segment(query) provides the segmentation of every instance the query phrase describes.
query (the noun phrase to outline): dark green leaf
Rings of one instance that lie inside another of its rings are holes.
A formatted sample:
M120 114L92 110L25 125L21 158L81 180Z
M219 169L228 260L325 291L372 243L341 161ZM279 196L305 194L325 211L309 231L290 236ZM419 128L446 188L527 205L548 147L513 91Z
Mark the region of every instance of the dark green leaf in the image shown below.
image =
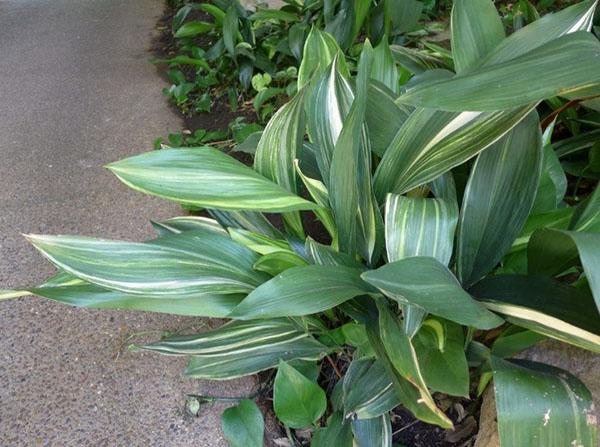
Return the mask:
M325 411L327 406L327 401L325 393L317 383L311 381L291 366L282 361L279 364L273 387L273 406L278 419L291 428L303 428L309 426L321 417Z
M224 411L221 417L221 422L224 435L231 447L262 447L264 444L264 420L259 408L254 401L246 399L240 401L238 405L229 408Z

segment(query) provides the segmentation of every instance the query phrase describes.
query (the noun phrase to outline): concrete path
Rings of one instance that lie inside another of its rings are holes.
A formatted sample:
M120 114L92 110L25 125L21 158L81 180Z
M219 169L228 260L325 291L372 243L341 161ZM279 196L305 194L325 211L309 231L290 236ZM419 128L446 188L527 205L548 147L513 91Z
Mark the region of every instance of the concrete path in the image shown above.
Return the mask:
M52 269L22 238L19 233L78 234L137 240L151 236L148 220L179 214L179 207L129 190L100 166L151 148L153 138L182 126L160 95L164 84L148 61L151 35L162 7L161 0L0 0L0 288L36 284L52 273ZM0 446L226 446L219 431L221 406L207 407L197 419L184 416L185 393L204 393L229 396L249 393L253 385L252 379L227 383L199 382L183 378L184 359L122 351L122 345L129 334L142 331L184 328L198 321L155 314L97 311L73 308L31 297L0 303Z

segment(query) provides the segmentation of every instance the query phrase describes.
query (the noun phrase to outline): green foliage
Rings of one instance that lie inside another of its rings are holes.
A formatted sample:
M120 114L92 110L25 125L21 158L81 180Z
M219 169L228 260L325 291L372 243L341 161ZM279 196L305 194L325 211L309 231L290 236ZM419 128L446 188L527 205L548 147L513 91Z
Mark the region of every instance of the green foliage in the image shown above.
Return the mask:
M314 446L391 445L391 412L400 405L421 420L448 429L454 425L436 401L436 391L465 398L476 387L478 396L493 379L502 446L597 445L589 391L567 372L508 358L547 336L596 352L600 352L600 193L593 174L597 173L597 103L600 42L589 32L595 4L588 1L533 21L507 36L489 0L462 0L454 3L451 53L442 49L426 52L397 42L389 48L385 37L410 31L418 14L432 6L418 2L340 2L290 4L280 11L260 10L251 15L232 2L185 6L206 11L215 18L209 34L221 30L214 54L236 67L241 84L253 85L259 94L272 88L277 76L268 70L253 71L265 51L278 59L271 34L255 35L252 24L265 23L274 28L290 24L285 57L301 59L295 93L262 129L246 130L255 142L242 147L254 156L252 169L217 148L172 148L138 155L107 166L126 184L139 191L205 210L213 217L182 217L154 224L159 237L143 244L65 236L29 236L36 248L62 271L40 287L0 292L3 299L28 293L79 306L135 309L230 318L224 326L198 334L171 335L141 348L162 353L189 356L188 376L209 379L229 379L276 368L273 409L293 440L293 429L312 428ZM256 442L262 420L251 403L245 401L224 415L224 429L232 445ZM354 48L353 41L360 32L370 38ZM181 12L176 33L190 22Z
M263 446L264 429L264 421L259 408L253 401L246 399L240 401L238 405L227 409L222 414L221 421L224 434L231 447L259 447Z

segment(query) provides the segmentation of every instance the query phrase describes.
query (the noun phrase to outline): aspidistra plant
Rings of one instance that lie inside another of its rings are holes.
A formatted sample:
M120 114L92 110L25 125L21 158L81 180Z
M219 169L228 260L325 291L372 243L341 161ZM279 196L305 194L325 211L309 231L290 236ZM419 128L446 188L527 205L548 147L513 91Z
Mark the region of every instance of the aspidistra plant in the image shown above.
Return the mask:
M491 0L456 0L452 9L452 67L420 71L402 86L392 52L385 42L374 47L366 40L353 78L333 36L313 28L304 50L318 48L319 59L304 56L300 92L273 116L263 133L251 168L215 148L169 149L145 153L107 166L128 186L143 192L208 210L210 217L181 217L154 224L159 237L141 244L66 236L27 236L34 246L61 270L40 287L4 293L6 297L30 293L77 306L131 309L232 319L220 328L199 334L168 337L141 348L167 354L191 356L186 375L207 379L230 379L277 367L274 388L274 411L283 424L293 429L316 425L312 446L391 445L390 412L399 405L430 424L450 429L454 423L436 404L435 393L466 397L479 393L493 379L500 439L502 446L596 446L596 427L590 391L567 371L510 357L547 336L600 353L600 189L575 208L564 202L566 180L552 146L552 125L542 131L536 105L551 97L586 98L600 93L600 42L589 32L596 3L587 1L542 18L507 36ZM333 364L340 375L329 406L318 380L321 364ZM263 213L281 213L283 225L276 228ZM454 180L457 173L469 176L464 187ZM308 214L320 224L306 226ZM263 443L260 436L246 442ZM227 425L237 412L223 419Z

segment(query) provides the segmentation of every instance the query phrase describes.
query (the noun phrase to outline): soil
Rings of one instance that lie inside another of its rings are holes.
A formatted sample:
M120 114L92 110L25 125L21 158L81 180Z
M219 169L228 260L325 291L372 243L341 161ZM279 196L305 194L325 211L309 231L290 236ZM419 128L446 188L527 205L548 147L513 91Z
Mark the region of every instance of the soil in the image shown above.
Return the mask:
M172 109L184 120L184 129L193 132L198 129L205 129L209 131L227 131L229 123L238 117L244 117L249 124L257 119L255 113L250 109L243 106L237 111L231 111L226 95L217 96L213 102L211 111L206 113L185 114L175 105L171 103ZM173 17L178 9L166 4L163 13L156 25L158 32L152 41L151 52L155 59L166 59L175 56L177 52L177 44L171 31L171 25ZM188 20L212 21L212 17L205 12L193 10L188 16ZM196 41L200 48L209 48L213 43L210 36L202 35ZM168 64L154 64L160 76L168 82L167 73L169 69ZM179 68L186 76L188 80L192 81L194 77L194 71L192 67L183 65Z

